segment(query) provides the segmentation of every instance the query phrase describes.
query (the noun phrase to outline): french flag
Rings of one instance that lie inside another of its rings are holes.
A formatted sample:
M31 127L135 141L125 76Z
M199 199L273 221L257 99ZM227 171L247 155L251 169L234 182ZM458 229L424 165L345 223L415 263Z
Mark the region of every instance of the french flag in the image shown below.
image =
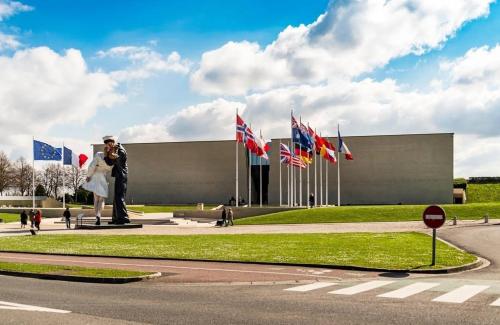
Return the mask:
M339 147L339 151L340 153L344 153L346 161L347 160L353 160L353 158L352 154L347 146L343 140L340 134L340 132L338 132Z
M70 149L66 147L64 147L64 160L63 164L66 165L70 165L75 167L76 168L82 168L88 159L88 157L84 154L77 155Z

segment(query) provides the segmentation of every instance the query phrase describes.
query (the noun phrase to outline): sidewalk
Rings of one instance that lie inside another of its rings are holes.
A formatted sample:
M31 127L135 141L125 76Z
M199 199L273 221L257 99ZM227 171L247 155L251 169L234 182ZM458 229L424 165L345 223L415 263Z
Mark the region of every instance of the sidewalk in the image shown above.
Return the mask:
M140 229L121 229L99 230L67 230L64 224L54 223L61 220L58 218L52 219L44 219L41 226L40 234L74 234L115 235L186 235L209 234L257 234L296 233L337 233L360 232L406 232L410 231L425 232L431 232L421 221L401 222L380 222L358 223L338 223L316 224L260 225L224 227L215 227L211 224L203 223L188 223L177 225L145 225ZM19 223L11 223L7 224L0 224L0 236L16 236L29 234L29 229L20 229ZM441 229L474 226L482 225L484 221L459 221L458 226L452 226L449 220ZM496 223L500 222L500 220L490 220L490 224Z

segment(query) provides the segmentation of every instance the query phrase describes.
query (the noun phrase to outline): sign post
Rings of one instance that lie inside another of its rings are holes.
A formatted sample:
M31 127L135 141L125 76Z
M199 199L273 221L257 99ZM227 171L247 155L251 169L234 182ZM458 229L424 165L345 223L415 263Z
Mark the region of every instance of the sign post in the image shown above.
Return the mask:
M433 229L432 253L432 262L431 266L435 266L436 252L436 229L441 227L445 223L446 217L445 211L439 206L435 205L431 205L424 210L423 216L423 220L426 226Z

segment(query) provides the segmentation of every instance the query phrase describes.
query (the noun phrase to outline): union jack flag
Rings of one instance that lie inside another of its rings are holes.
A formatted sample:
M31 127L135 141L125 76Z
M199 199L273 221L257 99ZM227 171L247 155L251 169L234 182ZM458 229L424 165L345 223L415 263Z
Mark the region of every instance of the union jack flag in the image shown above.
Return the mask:
M305 168L306 168L306 165L301 158L291 153L291 152L288 146L282 143L280 145L280 159L281 163L291 165L296 167Z

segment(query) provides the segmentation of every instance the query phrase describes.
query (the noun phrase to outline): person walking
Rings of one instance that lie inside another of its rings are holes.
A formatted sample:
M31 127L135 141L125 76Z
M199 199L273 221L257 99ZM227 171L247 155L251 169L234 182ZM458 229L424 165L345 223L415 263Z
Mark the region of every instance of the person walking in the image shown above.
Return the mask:
M69 209L69 207L67 207L65 211L63 213L63 217L65 218L66 226L67 229L71 229L71 213Z
M42 214L41 210L37 210L36 214L35 215L35 226L39 232L40 229L40 226L42 218Z
M228 208L227 215L227 220L228 220L227 222L228 226L230 222L231 226L234 226L234 214L232 208Z
M311 192L309 196L309 206L310 208L314 207L315 197L314 198L314 193Z
M31 225L30 227L32 228L34 227L35 217L35 213L33 209L31 211L30 209L29 216L29 217Z
M28 217L28 215L27 215L25 210L24 209L20 215L21 228L26 228Z
M221 215L222 221L222 226L227 226L227 211L226 207L223 207L222 212L222 217Z

